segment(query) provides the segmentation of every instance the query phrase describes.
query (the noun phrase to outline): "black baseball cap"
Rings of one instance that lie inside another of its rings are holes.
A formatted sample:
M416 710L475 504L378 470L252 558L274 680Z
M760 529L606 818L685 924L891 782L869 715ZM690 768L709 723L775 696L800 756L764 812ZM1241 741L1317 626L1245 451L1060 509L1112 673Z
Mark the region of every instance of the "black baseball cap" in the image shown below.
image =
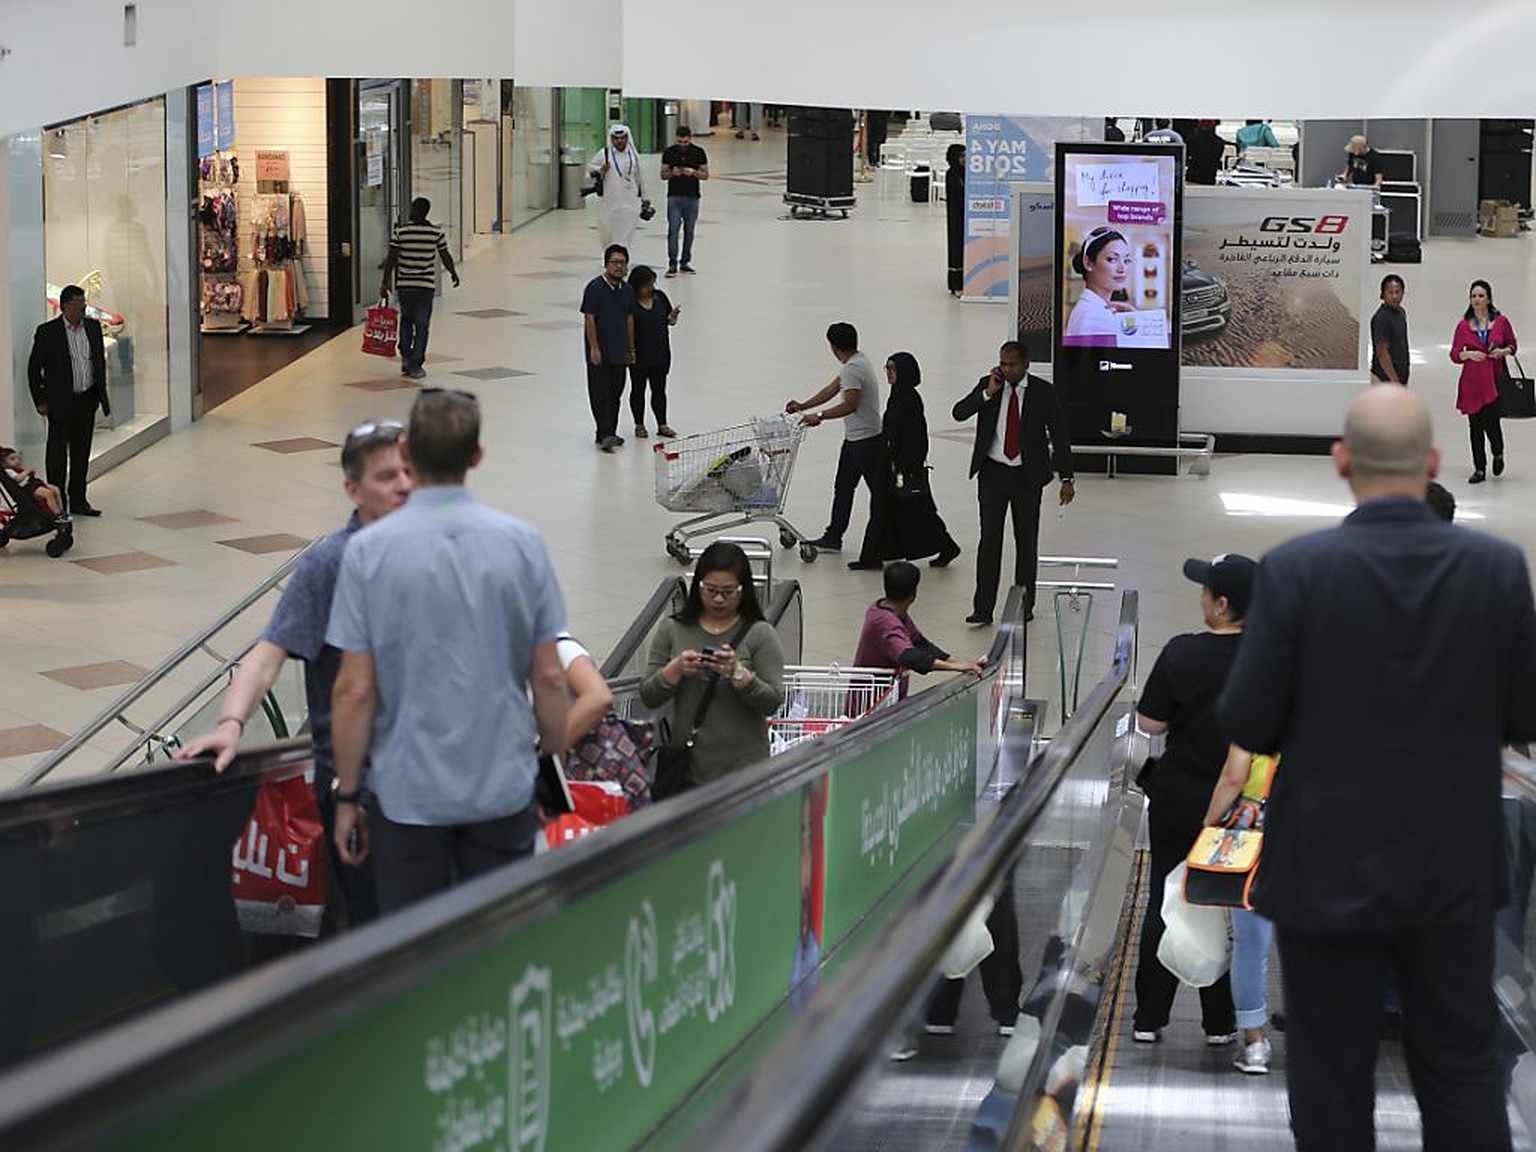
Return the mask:
M1209 589L1213 596L1226 598L1234 614L1240 619L1246 617L1251 601L1257 566L1253 559L1239 554L1222 554L1209 560L1187 559L1183 566L1183 573L1186 578Z

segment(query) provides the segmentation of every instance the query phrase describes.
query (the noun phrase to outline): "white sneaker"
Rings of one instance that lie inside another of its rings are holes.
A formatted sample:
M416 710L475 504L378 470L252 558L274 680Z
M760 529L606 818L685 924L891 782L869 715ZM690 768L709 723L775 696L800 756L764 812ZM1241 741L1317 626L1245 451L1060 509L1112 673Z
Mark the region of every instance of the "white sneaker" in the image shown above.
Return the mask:
M1138 1029L1133 1031L1132 1038L1134 1042L1146 1044L1156 1043L1160 1041L1160 1030L1142 1030Z
M1241 1046L1238 1054L1234 1061L1234 1067L1247 1074L1256 1075L1268 1074L1272 1050L1270 1043L1266 1037Z
M894 1062L904 1062L912 1059L919 1053L919 1042L917 1036L911 1033L905 1033L889 1053L889 1059Z
M946 1036L953 1035L955 1030L953 1025L940 1024L934 1023L925 1023L924 1027L924 1031L927 1035L936 1036Z
M1205 1041L1207 1045L1213 1047L1226 1046L1237 1042L1240 1033L1234 1032L1223 1034L1206 1034Z

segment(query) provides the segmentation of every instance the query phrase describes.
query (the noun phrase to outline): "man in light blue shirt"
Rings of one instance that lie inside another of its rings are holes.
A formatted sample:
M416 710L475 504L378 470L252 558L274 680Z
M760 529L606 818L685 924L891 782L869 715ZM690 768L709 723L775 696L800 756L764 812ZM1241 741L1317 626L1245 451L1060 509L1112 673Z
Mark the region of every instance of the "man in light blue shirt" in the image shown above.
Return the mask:
M416 487L404 509L356 533L344 554L325 641L343 653L333 695L332 735L337 780L335 837L339 853L348 864L373 854L381 912L388 912L531 853L539 822L533 795L537 767L535 740L545 752L564 751L567 703L555 640L565 626L565 609L543 540L530 525L478 504L464 486L465 474L481 460L479 404L470 394L424 388L413 407L401 452L413 470ZM371 754L368 785L374 802L365 814L361 787L364 753Z

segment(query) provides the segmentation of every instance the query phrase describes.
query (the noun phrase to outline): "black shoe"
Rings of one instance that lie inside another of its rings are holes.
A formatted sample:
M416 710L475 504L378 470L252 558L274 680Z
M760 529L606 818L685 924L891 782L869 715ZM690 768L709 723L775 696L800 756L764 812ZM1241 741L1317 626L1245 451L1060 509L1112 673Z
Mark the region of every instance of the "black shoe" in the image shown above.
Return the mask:
M1483 483L1486 479L1486 474L1481 470L1477 470L1469 477L1468 484L1478 484Z
M938 555L930 561L930 568L944 568L956 559L962 553L958 545L952 543L947 547L940 551Z
M983 626L993 624L993 616L989 613L983 613L978 611L971 614L966 618L966 623L972 625Z
M851 570L883 570L884 566L883 562L877 561L854 560L847 563L847 567Z
M690 264L685 263L680 266L680 272L688 275L696 274L697 270Z
M93 517L100 517L102 513L101 509L96 508L85 502L82 502L77 505L71 506L70 511L73 516Z
M603 438L598 445L604 451L610 453L622 445L624 441L619 437L615 435L611 435Z
M1497 477L1502 475L1505 467L1504 458L1500 455L1494 455L1492 463L1492 472L1493 476Z
M840 552L842 548L842 544L841 540L834 540L824 535L820 538L807 542L813 547L822 552Z

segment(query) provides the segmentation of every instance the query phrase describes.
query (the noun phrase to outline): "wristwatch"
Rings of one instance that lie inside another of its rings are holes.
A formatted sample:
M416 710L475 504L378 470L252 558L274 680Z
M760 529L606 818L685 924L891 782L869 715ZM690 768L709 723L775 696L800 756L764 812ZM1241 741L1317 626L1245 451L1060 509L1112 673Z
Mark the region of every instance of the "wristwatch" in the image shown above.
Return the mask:
M360 788L345 793L340 790L339 778L333 777L331 784L332 801L337 804L360 804L364 791Z
M731 682L738 685L745 681L748 671L744 665L738 663L733 672L731 678Z

